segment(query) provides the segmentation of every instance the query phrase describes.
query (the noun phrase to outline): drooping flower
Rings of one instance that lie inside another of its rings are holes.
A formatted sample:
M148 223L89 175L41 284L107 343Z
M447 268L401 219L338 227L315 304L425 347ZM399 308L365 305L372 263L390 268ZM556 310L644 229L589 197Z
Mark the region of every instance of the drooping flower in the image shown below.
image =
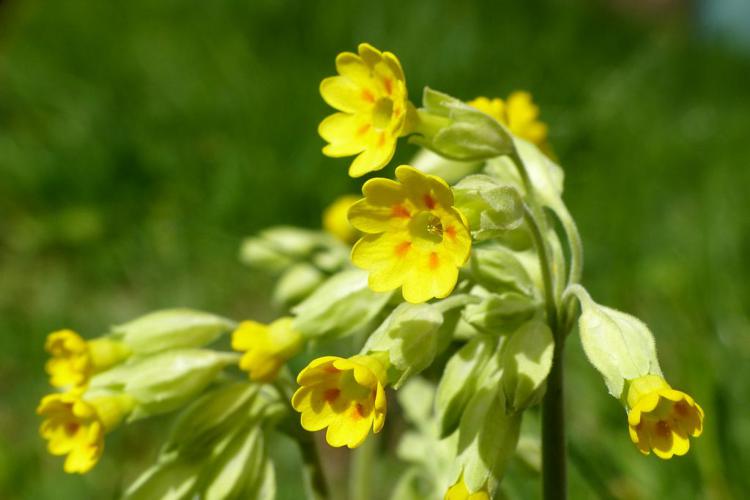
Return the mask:
M354 228L349 221L347 215L350 207L360 199L355 195L345 195L339 197L331 204L327 207L323 213L323 228L328 232L344 243L349 244L353 243L357 238L359 233Z
M505 102L499 98L488 99L487 97L479 97L467 103L468 104L491 116L507 127L511 133L536 145L547 154L551 154L551 149L547 141L548 128L546 124L538 120L539 108L534 103L530 93L523 91L512 92Z
M471 239L465 218L453 205L454 199L450 187L440 178L425 174L410 166L402 165L395 170L398 182L384 178L372 179L365 183L362 190L365 198L353 205L348 213L352 226L366 234L352 248L352 261L356 266L369 271L369 287L375 291L388 291L400 287L405 300L412 303L422 303L434 297L443 298L449 295L455 286L459 268L467 261L470 251Z
M40 435L48 441L48 451L56 456L67 455L64 465L65 473L85 473L95 466L104 451L104 435L115 428L132 409L135 402L127 395L107 395L98 397L89 401L83 399L82 394L78 391L63 393L56 393L45 396L41 401L36 412L45 419L40 427Z
M358 46L358 54L347 52L339 54L336 59L338 76L328 77L321 82L320 91L324 100L339 112L329 116L322 121L318 129L321 137L329 143L323 149L324 154L331 157L357 156L349 168L349 175L355 178L382 168L392 159L398 138L409 133L410 124L415 112L413 106L409 101L403 71L397 57L389 52L382 52L368 44L363 43Z
M444 500L489 500L489 493L484 489L471 493L469 491L463 479L463 474L446 492Z
M302 335L292 327L292 317L283 317L267 325L253 321L243 321L233 333L232 338L232 349L244 352L239 364L240 368L248 372L251 380L265 382L273 381L277 376L280 369L286 362L300 351L303 343Z
M103 371L120 362L130 355L130 349L121 342L103 337L89 341L85 340L74 331L66 329L51 333L47 338L45 348L52 356L44 366L50 377L50 384L57 387L80 387L85 385L93 374Z
M386 410L386 400L384 388L386 384L386 362L381 356L371 355L355 355L347 359L333 356L326 356L314 360L298 374L297 381L301 387L296 391L292 399L292 405L301 415L301 426L308 431L317 431L327 428L326 439L329 445L336 447L346 446L352 449L362 444L368 435L371 428L374 433L378 433L384 425Z
M659 458L670 459L674 455L682 456L688 452L690 445L689 437L697 437L702 433L704 413L702 409L689 395L671 388L662 377L654 375L646 375L630 381L627 397L629 433L632 440L643 454L649 454L652 450Z

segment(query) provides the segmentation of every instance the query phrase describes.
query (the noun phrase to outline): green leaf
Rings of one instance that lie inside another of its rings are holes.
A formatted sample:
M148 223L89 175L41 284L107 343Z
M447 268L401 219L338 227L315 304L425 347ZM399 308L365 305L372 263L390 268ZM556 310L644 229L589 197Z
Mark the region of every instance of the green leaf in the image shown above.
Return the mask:
M335 275L327 280L305 300L292 309L295 315L294 326L305 338L334 337L341 337L352 334L369 324L383 310L393 292L379 293L370 290L367 283L367 272L359 270L346 270Z
M399 379L395 383L393 387L397 388L410 376L418 373L431 364L437 352L439 342L438 331L443 322L443 316L435 306L428 304L417 304L401 303L369 338L362 351L366 352L387 352L391 363L400 373Z
M423 108L418 111L420 122L417 128L417 135L412 136L411 141L423 146L448 159L463 161L479 161L510 153L513 149L513 143L510 135L501 124L491 117L455 98L443 93L425 87L423 95Z
M153 312L123 324L111 327L113 337L118 339L128 345L134 355L145 355L172 349L198 347L208 344L215 340L222 334L235 328L236 323L228 319L212 314L190 309L170 309Z
M633 316L595 303L581 286L575 292L581 303L582 313L579 319L579 328L582 345L588 359L603 376L609 391L616 399L621 397L625 381L649 374L662 375L658 362L653 335L645 324Z
M435 403L440 436L446 436L453 432L456 428L466 405L473 395L485 366L497 347L497 339L482 335L474 338L467 343L451 357L446 365L438 386Z
M502 351L502 364L503 368L502 385L506 401L506 410L510 413L517 413L536 403L541 398L543 386L551 367L554 347L554 341L552 333L546 323L537 319L525 323L515 332L511 335Z
M458 431L457 462L462 469L463 477L469 491L474 492L484 487L492 491L502 479L509 460L513 455L519 438L521 419L521 414L506 414L503 396L496 388L484 387L473 396L462 416Z
M519 326L534 315L540 309L541 305L538 301L527 296L516 292L505 292L500 294L487 294L480 303L468 305L463 312L464 320L482 332L490 334L503 334L512 332Z

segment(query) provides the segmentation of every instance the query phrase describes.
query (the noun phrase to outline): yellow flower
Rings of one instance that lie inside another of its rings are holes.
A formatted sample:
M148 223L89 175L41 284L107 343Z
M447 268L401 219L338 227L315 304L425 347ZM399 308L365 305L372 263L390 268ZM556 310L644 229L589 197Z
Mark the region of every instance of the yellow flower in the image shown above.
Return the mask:
M134 402L129 396L121 395L101 396L90 401L83 400L80 392L72 392L51 394L44 397L37 408L37 413L45 419L40 427L40 435L48 441L48 451L56 456L67 455L64 465L65 473L86 473L97 463L104 449L104 435L116 427L133 408Z
M292 405L301 415L301 426L311 432L321 430L327 427L326 439L330 446L355 448L364 442L371 427L374 433L380 432L384 424L386 411L386 399L384 388L386 381L386 363L374 355L357 355L346 359L333 356L326 356L314 360L298 374L297 381L301 387L293 394Z
M93 374L101 372L122 361L130 355L130 349L121 342L105 338L101 338L90 341L85 340L72 330L65 329L51 333L47 338L45 348L53 357L46 363L45 368L49 375L51 385L58 387L64 387L68 386L79 387L86 385Z
M447 491L443 500L489 500L489 495L487 491L483 489L473 493L470 493L463 479L462 475Z
M689 395L671 388L663 378L655 375L647 375L631 381L627 392L629 434L632 440L644 454L649 454L651 450L661 459L669 459L674 455L680 456L687 453L690 447L689 436L696 437L702 433L704 413L702 409Z
M537 120L539 115L539 108L534 104L530 93L522 91L516 91L511 94L506 101L498 98L489 99L485 97L479 97L467 103L494 118L507 127L511 133L536 145L547 154L552 153L547 140L548 129L546 124Z
M241 369L247 371L252 381L271 382L276 378L280 369L286 362L300 351L303 343L302 335L292 328L292 317L283 317L267 325L252 321L243 321L233 333L232 338L232 349L245 352L239 363Z
M347 244L353 243L357 238L359 233L352 226L347 217L347 213L349 209L355 202L359 200L359 197L355 195L345 195L339 197L330 205L325 209L323 215L323 228L341 241Z
M369 172L381 169L391 160L395 150L397 139L409 133L410 124L415 113L413 106L409 101L403 71L397 57L389 52L381 52L367 43L359 44L358 54L347 52L339 54L336 59L336 65L339 76L324 78L319 88L323 99L331 106L340 111L324 119L318 128L320 136L329 143L323 149L324 154L331 157L342 157L358 155L349 168L349 176L359 177Z
M422 303L434 297L443 298L450 294L457 282L458 270L469 258L471 239L465 218L453 205L453 194L449 186L440 178L422 173L411 166L403 165L396 169L397 182L382 178L372 179L365 183L362 190L365 197L350 208L349 219L353 226L365 234L352 248L352 261L356 266L369 271L369 287L375 291L388 291L402 286L403 299L412 303Z

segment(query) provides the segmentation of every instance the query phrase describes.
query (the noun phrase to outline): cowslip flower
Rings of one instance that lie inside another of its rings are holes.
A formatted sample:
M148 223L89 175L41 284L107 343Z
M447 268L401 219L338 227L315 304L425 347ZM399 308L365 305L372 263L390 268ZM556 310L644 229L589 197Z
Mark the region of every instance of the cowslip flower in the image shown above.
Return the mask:
M680 456L687 453L690 446L689 437L698 437L702 432L704 413L702 409L689 395L671 388L662 377L654 375L646 375L631 381L628 388L627 397L629 433L632 440L643 454L649 454L651 450L661 459L670 459L674 455Z
M386 398L384 390L386 383L386 361L377 355L357 355L346 359L333 356L327 356L315 359L298 374L297 381L301 387L293 394L292 403L295 410L301 413L301 424L304 429L313 432L327 428L326 441L333 447L347 446L352 449L362 444L368 435L371 427L374 433L378 433L383 427L386 413Z
M122 361L130 355L130 349L123 343L106 338L102 338L86 341L82 337L72 330L65 329L48 334L45 344L45 348L52 356L44 366L50 377L50 384L56 387L64 387L68 386L77 387L85 386L92 375L105 370Z
M547 141L548 129L547 125L538 120L539 109L534 103L530 93L522 91L512 92L506 101L499 98L488 99L487 97L479 97L467 103L494 118L509 129L511 133L536 145L547 154L552 153Z
M346 244L352 244L357 238L359 233L354 228L349 221L347 215L349 208L360 199L355 195L345 195L339 197L323 211L323 226L324 230Z
M402 165L395 170L399 182L381 178L368 180L362 188L364 198L350 208L349 219L353 226L365 234L352 248L352 261L356 266L369 271L369 287L375 291L388 291L400 287L405 300L412 303L422 303L434 297L443 298L449 295L455 286L459 269L469 258L471 239L465 218L454 206L453 194L447 183L438 177L425 174L410 166Z
M240 368L248 373L251 381L270 382L276 378L282 366L302 349L303 342L302 335L292 327L292 317L283 317L267 325L253 321L242 321L232 335L232 349L244 352L239 364Z
M321 137L329 143L323 149L324 154L331 157L343 157L357 155L349 169L349 176L356 177L383 168L391 159L395 151L397 139L409 133L411 118L415 113L413 106L409 101L403 71L397 57L389 52L382 52L368 44L363 43L358 46L358 54L347 52L339 54L336 59L337 76L325 78L320 84L320 92L324 100L339 112L329 116L322 121L318 130Z
M114 429L133 408L135 402L127 395L111 395L101 396L89 401L83 399L79 391L56 393L43 397L36 412L45 419L40 427L40 435L48 441L48 452L58 456L67 455L64 465L65 472L84 474L96 465L103 452L105 434Z
M446 492L444 500L489 500L489 493L484 489L471 493L469 491L463 479L462 475Z

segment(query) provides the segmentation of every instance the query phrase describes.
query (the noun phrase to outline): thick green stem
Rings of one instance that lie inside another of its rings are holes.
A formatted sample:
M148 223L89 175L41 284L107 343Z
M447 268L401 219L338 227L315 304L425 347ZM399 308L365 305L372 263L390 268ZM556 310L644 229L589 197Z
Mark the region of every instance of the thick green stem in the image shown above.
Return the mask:
M546 245L537 220L526 206L525 211L525 219L531 231L539 258L542 274L548 323L554 335L555 343L552 365L547 381L546 391L542 404L542 487L544 500L560 499L567 499L566 473L566 457L563 380L563 350L566 333L560 327L558 305L555 296L551 265Z
M563 387L564 383L563 370L564 336L555 335L556 339L551 370L548 376L546 391L542 404L542 496L544 500L563 500L567 498L566 459L565 419L564 410L564 394Z

